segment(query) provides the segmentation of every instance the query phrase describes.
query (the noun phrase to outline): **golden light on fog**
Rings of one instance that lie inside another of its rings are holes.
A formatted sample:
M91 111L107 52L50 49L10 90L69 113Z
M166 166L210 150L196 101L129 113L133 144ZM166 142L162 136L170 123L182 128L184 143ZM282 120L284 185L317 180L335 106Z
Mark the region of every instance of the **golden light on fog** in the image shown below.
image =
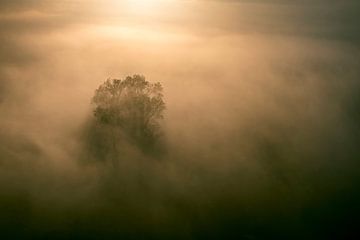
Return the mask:
M129 0L127 1L129 5L134 7L141 8L150 8L155 6L157 6L155 5L159 3L159 0Z
M327 0L306 1L254 0L24 0L0 0L0 239L201 239L215 238L222 239L347 239L358 232L355 220L359 216L360 188L359 148L360 136L360 35L358 29L360 0L335 1L330 5Z
M144 15L158 13L162 11L166 10L166 6L164 10L164 5L174 0L127 0L125 2L127 10L133 13L142 14L146 14Z
M166 20L178 10L180 1L176 0L126 0L122 1L114 0L109 0L101 3L101 11L107 21L105 21L100 24L93 24L83 28L80 32L97 38L110 39L119 39L138 42L139 41L151 43L160 42L175 43L187 41L189 37L188 34L179 33L175 27L170 28L166 27Z

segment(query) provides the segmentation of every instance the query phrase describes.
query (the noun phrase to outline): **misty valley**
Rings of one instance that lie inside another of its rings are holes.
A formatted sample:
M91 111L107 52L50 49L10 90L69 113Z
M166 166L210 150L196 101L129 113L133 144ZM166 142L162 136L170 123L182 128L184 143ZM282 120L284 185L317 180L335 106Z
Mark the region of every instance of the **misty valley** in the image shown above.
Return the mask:
M6 0L0 2L0 239L285 239L357 239L360 210L360 124L360 35L358 29L360 6L359 1L213 0L92 0L88 1Z

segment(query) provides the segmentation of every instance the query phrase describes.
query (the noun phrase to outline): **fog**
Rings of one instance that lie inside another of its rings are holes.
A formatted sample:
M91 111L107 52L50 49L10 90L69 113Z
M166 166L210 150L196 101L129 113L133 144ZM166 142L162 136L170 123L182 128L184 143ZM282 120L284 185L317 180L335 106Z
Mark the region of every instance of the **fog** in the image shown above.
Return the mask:
M356 231L355 223L359 215L359 157L360 57L358 22L360 5L355 1L253 1L179 0L127 1L69 0L63 2L20 0L0 2L0 227L2 239L26 238L93 239L227 239L345 239ZM97 87L108 78L122 78L134 74L143 74L150 82L159 82L164 86L165 117L162 121L164 152L156 156L150 156L131 143L122 143L122 151L108 153L120 161L116 169L93 153L103 149L104 144L92 124L94 119L91 101Z

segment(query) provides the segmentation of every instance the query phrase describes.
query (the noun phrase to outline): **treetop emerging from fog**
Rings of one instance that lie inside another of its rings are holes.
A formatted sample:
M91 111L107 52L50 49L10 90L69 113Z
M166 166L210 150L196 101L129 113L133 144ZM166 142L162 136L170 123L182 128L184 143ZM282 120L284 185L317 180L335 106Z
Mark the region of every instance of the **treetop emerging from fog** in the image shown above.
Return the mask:
M95 106L94 114L97 120L101 123L122 129L125 134L142 143L151 142L156 138L159 133L159 120L163 118L163 112L165 109L165 104L163 100L162 87L160 83L151 83L145 79L145 77L141 75L132 75L134 76L129 76L122 80L120 79L109 79L99 86L92 101Z

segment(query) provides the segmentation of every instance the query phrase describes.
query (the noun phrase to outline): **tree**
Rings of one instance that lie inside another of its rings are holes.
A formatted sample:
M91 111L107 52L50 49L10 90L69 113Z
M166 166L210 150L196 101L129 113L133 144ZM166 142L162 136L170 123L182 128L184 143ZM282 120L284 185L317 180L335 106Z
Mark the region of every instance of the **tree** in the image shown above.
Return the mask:
M129 140L136 144L144 150L148 150L152 148L161 134L159 121L163 118L163 113L165 109L165 104L163 100L162 87L160 83L151 83L145 80L145 76L140 75L129 76L124 79L109 79L102 84L95 92L92 102L95 106L94 113L98 123L110 126L117 132L119 130L128 137Z

